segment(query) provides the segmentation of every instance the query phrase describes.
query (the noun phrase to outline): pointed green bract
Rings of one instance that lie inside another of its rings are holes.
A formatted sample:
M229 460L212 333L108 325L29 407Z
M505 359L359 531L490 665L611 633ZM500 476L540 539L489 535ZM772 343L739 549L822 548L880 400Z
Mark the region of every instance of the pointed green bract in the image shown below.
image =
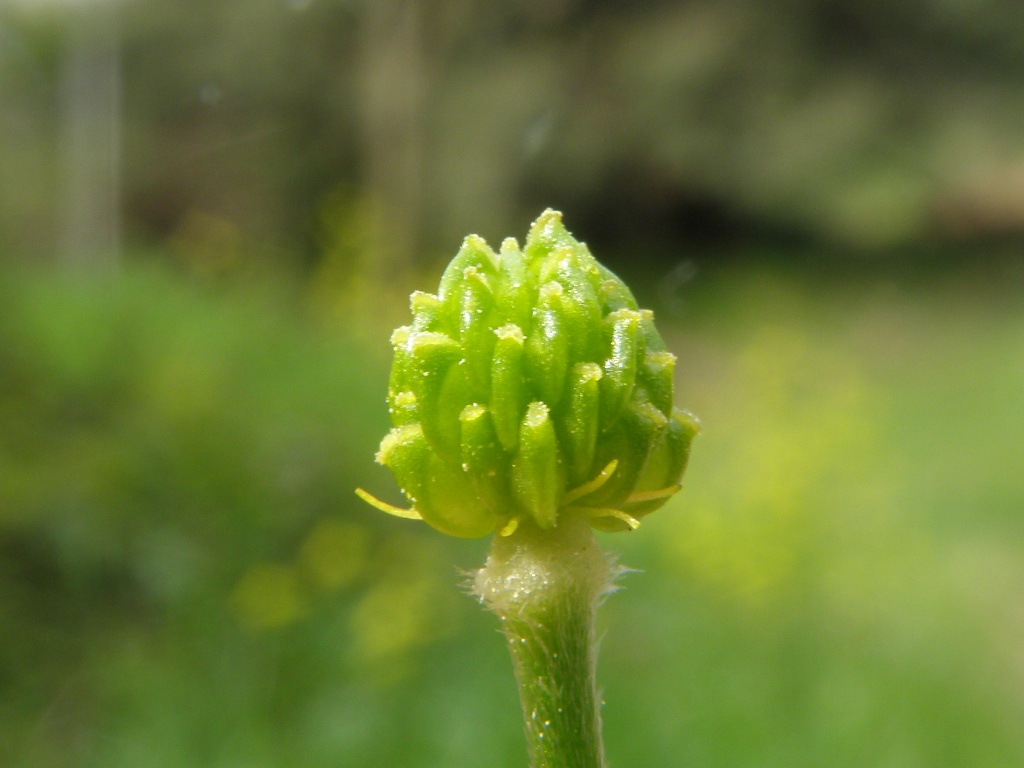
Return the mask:
M513 492L520 507L525 510L540 528L553 528L556 523L560 500L565 490L565 480L559 446L548 408L543 402L535 401L529 405L521 426L518 451L512 461L511 474Z
M618 461L616 469L610 480L591 496L584 499L584 503L619 509L636 487L652 449L656 444L662 432L668 423L668 418L651 403L629 403L623 410L613 427L599 441L597 452L598 463L606 464L614 460Z
M532 312L534 286L527 271L525 259L514 239L509 237L502 244L499 259L499 266L495 290L495 304L497 316L502 323L512 323L521 328L528 326Z
M416 507L425 521L443 533L462 538L474 538L484 536L493 531L499 521L499 516L480 501L473 483L467 482L466 474L458 464L453 464L434 454L430 459L427 471L428 481L426 504Z
M480 237L469 236L442 275L436 295L417 291L409 298L413 321L393 333L394 358L387 403L394 428L383 441L377 459L390 468L414 508L407 513L380 502L379 509L417 517L449 535L475 537L525 524L548 530L558 526L560 514L581 513L601 530L627 530L677 492L699 424L692 415L673 406L675 356L668 352L649 310L640 310L631 291L563 227L560 214L549 209L533 224L522 249L509 237L496 254Z
M427 485L429 463L432 453L419 424L412 424L392 429L382 442L376 460L390 469L409 500L415 507L420 506L426 501Z
M440 330L441 302L436 295L416 290L410 297L410 307L413 317L413 324L411 328L412 332L435 331Z
M671 352L653 352L648 348L647 353L637 372L637 382L643 387L652 403L665 414L671 414L673 405L674 373L676 358Z
M609 314L604 321L607 355L603 362L604 375L601 381L601 397L600 418L602 429L608 429L612 427L632 392L636 377L639 346L638 334L640 327L640 317L637 311L622 309Z
M669 421L649 455L642 474L622 509L638 520L664 503L662 492L674 493L688 462L691 443L701 427L692 413L675 408Z
M459 340L463 349L477 350L478 354L466 356L474 386L484 391L488 388L490 376L490 355L495 343L493 328L490 322L495 300L491 287L491 282L485 274L475 267L467 267L464 273L464 279L459 289L458 316Z
M569 401L563 422L566 458L569 469L569 477L574 486L582 485L590 479L599 427L599 422L593 415L599 412L600 394L599 383L602 376L602 368L595 363L588 362L578 364L574 367L570 377Z
M479 499L488 509L497 514L506 512L508 505L508 493L504 452L497 435L491 414L485 406L475 403L465 407L460 415L461 429L461 449L462 469L471 477Z
M404 379L417 399L423 432L435 451L448 457L457 455L458 436L457 417L461 407L453 412L459 392L468 388L465 379L465 371L460 345L446 334L431 332L424 332L410 335L405 347L402 363L405 368Z
M526 343L526 372L540 399L554 407L561 401L569 359L569 334L566 324L565 314L562 308L563 290L558 282L550 282L542 285L533 316L533 326Z
M524 358L525 337L520 327L511 323L495 330L497 340L492 361L491 381L492 385L490 405L496 431L505 450L512 452L518 444L519 427L526 405L529 400L527 382L525 377Z

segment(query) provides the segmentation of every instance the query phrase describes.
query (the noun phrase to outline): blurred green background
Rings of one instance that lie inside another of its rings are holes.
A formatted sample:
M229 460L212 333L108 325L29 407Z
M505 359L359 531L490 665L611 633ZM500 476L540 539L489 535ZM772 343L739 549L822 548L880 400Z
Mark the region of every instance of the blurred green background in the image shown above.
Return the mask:
M634 534L601 537L633 572L602 610L601 685L612 766L1020 767L1024 758L1024 6L1017 0L920 2L508 0L177 0L6 0L0 7L0 767L122 767L525 766L517 699L498 625L464 593L465 572L482 563L487 542L450 540L360 504L356 485L398 502L396 486L371 457L386 428L387 333L406 318L403 295L432 285L465 234L524 237L529 222L547 205L635 288L678 356L678 399L705 422L682 493Z

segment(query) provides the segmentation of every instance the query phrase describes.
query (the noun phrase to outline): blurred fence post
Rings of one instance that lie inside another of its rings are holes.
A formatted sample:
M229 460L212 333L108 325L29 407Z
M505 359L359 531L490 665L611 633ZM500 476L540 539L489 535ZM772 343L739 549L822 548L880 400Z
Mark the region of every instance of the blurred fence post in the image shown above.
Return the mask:
M424 33L424 4L415 0L375 0L365 6L359 62L360 76L359 105L361 128L363 176L373 202L380 212L385 231L380 239L381 252L369 269L372 279L386 282L407 271L419 247L423 214L424 92L427 78Z
M66 11L66 45L63 56L59 95L60 135L60 165L59 252L61 261L70 266L88 271L115 269L119 262L120 235L121 76L116 5L113 1L69 6Z

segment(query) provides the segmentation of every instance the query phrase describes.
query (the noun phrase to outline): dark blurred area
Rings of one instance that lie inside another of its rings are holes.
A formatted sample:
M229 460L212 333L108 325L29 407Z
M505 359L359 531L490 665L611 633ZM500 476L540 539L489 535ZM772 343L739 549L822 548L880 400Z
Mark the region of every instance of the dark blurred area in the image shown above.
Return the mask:
M497 240L548 206L559 207L599 246L626 251L638 237L668 259L693 241L712 246L716 258L767 242L818 247L829 254L1017 238L1024 232L1024 7L1017 2L855 3L804 0L782 3L680 2L440 2L280 0L103 3L11 2L2 10L2 247L19 261L49 261L56 250L80 251L82 236L113 228L129 247L197 237L215 225L240 250L308 271L324 260L325 223L370 206L383 262L403 266L444 253L470 230Z
M0 0L0 767L515 766L526 764L512 677L495 624L461 591L462 573L482 563L486 541L454 541L365 507L352 493L360 485L397 504L399 493L372 456L385 429L389 330L405 321L408 290L429 288L468 232L499 245L549 207L651 306L678 361L678 400L705 421L683 492L634 535L602 538L636 573L602 611L607 630L601 663L610 764L624 766L1014 767L1024 764L1024 609L1024 108L1024 5L1017 0L919 2L476 0Z

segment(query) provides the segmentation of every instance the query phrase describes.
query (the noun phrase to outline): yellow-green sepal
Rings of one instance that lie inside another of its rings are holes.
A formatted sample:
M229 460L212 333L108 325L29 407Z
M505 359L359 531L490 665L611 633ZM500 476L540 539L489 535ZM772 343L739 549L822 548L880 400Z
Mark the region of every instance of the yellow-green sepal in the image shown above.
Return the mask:
M598 294L603 304L610 313L622 309L638 310L638 305L634 296L630 290L618 276L598 262L597 266L601 279Z
M687 464L693 439L700 430L699 422L687 411L674 409L668 424L653 447L643 472L633 491L622 506L623 510L638 520L661 507L681 488L681 480Z
M394 357L389 376L387 401L391 414L396 413L395 398L402 392L409 391L410 367L408 344L409 337L412 332L410 326L401 326L392 332L390 340L393 350ZM401 424L393 422L394 427Z
M496 513L503 514L508 511L508 492L504 452L497 436L490 410L485 406L474 403L465 407L460 415L461 431L461 450L462 468L472 479L481 502Z
M441 331L442 313L442 306L440 300L436 295L421 291L415 291L410 296L410 310L413 318L411 328L412 333Z
M389 468L408 499L416 509L425 501L427 493L427 469L432 452L419 424L410 424L392 429L384 438L376 455L377 462Z
M593 276L596 271L592 257L578 249L563 247L552 254L547 269L541 271L541 278L544 282L555 281L563 288L560 298L562 323L568 338L569 359L574 361L591 360L601 353L602 331L602 320L601 307L593 285Z
M418 403L413 392L407 390L395 393L389 393L389 413L393 426L399 427L420 422Z
M572 247L578 243L563 226L561 213L547 208L531 226L524 247L524 252L529 263L539 269L543 260L554 250L561 247Z
M418 516L435 528L449 535L470 538L485 536L494 530L501 518L491 509L480 502L461 466L446 463L432 448L418 423L392 429L385 437L377 454L377 461L389 468L414 508L405 517ZM377 503L378 508L389 506Z
M569 341L564 319L562 306L563 288L559 283L552 281L541 286L534 311L532 329L526 340L525 357L527 375L534 384L541 399L551 407L556 407L562 397L569 360Z
M457 459L459 442L458 415L465 401L459 402L459 394L468 387L464 365L460 366L461 348L457 342L445 334L434 332L410 333L405 348L407 355L405 364L411 369L407 377L409 389L415 394L424 434L433 448L448 459Z
M525 259L514 238L507 238L502 244L499 256L499 268L494 287L495 303L495 313L498 319L498 324L512 323L523 329L529 326L534 298Z
M623 409L614 427L599 441L595 464L601 466L614 460L618 462L614 474L600 489L590 496L580 501L583 505L619 508L633 492L644 468L651 449L668 423L666 416L649 402L630 402Z
M563 417L564 433L563 443L567 456L569 485L577 486L591 479L599 426L600 390L599 382L603 374L600 366L594 363L581 363L574 366L569 376L569 390L567 406Z
M416 506L424 521L445 534L463 538L477 538L491 534L503 519L479 500L470 477L459 465L446 462L436 454L431 454L428 464L426 498Z
M672 353L665 351L652 351L648 350L637 371L637 382L645 391L649 400L666 415L672 414L673 400L674 376L676 357Z
M548 408L543 402L535 401L529 405L521 426L518 449L511 465L511 482L513 493L518 504L540 528L548 529L555 526L560 502L565 490L564 470L560 457L558 442Z
M466 268L463 281L455 290L452 301L457 318L459 341L463 350L475 388L479 390L479 397L485 397L489 386L492 350L496 341L490 321L495 302L489 278L477 267L471 266Z
M645 467L633 491L621 508L638 520L664 505L680 488L681 480L687 465L693 440L700 430L700 423L690 412L679 409L674 409L667 425L652 448Z
M496 433L504 449L510 453L518 446L520 426L529 398L525 381L525 335L519 326L509 323L495 330L496 342L492 359L490 408Z
M458 289L465 278L465 272L467 268L472 267L489 276L494 274L497 257L485 241L476 235L466 237L458 253L449 263L442 274L439 285L438 296L441 302L447 308L453 295L458 294Z
M623 309L609 314L604 321L607 354L603 366L603 375L600 382L601 396L601 410L600 417L602 429L610 427L618 418L635 385L639 350L639 332L640 314L633 310Z

